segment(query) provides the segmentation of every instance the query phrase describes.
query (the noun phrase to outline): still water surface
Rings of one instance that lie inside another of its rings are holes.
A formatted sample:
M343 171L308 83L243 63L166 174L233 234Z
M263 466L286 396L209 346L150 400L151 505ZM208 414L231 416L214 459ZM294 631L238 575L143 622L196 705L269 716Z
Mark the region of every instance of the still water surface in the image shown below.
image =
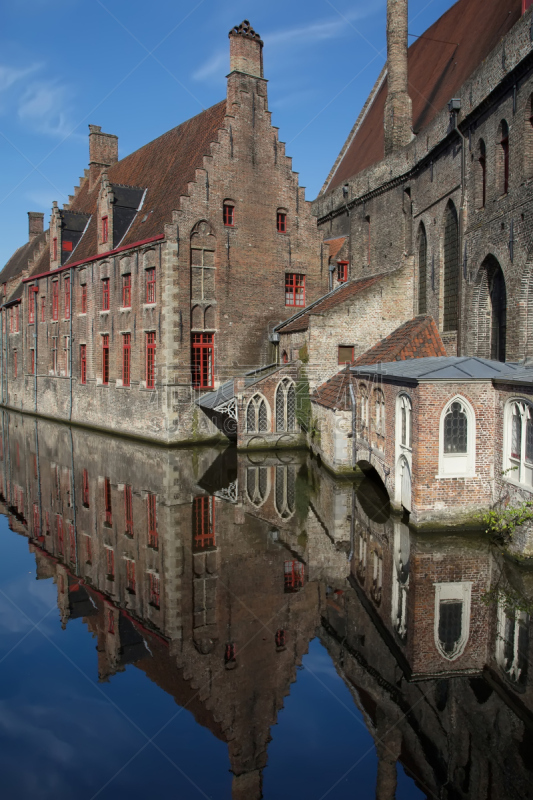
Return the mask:
M503 560L481 536L452 533L417 535L390 513L387 500L371 481L336 482L303 452L237 454L233 448L163 449L2 412L0 516L0 766L2 798L147 798L163 793L176 797L244 800L298 798L415 800L419 798L501 800L533 797L533 708L529 665L531 574Z

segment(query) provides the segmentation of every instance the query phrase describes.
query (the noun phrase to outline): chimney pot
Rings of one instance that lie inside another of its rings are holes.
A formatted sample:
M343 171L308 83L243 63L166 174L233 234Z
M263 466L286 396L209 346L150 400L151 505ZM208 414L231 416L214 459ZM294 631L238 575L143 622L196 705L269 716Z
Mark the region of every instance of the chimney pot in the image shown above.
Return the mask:
M229 32L230 44L230 72L241 72L256 77L263 78L263 42L260 37L251 26L248 20L244 20L240 25L236 26Z
M97 182L103 169L110 167L118 161L118 137L115 135L103 133L100 126L94 125L89 125L89 189L91 190Z
M40 212L28 212L29 230L29 241L31 241L39 235L43 233L44 229L44 213Z

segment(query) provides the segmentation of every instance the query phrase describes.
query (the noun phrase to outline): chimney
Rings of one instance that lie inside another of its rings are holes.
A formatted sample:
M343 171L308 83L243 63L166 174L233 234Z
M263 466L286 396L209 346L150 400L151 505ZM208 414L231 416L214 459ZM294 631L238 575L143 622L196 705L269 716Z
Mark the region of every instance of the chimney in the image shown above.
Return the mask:
M252 28L248 20L244 20L240 25L236 26L229 32L230 44L230 73L235 72L239 72L256 77L263 78L263 42L258 34Z
M30 242L39 235L43 233L44 229L44 213L40 212L28 212L29 228L29 240Z
M89 125L89 190L92 190L97 182L103 169L108 168L118 161L118 138L116 135L101 133L101 126Z
M407 145L412 140L412 106L408 91L407 27L408 13L408 5L407 0L387 0L387 55L388 93L385 106L384 122L385 156Z

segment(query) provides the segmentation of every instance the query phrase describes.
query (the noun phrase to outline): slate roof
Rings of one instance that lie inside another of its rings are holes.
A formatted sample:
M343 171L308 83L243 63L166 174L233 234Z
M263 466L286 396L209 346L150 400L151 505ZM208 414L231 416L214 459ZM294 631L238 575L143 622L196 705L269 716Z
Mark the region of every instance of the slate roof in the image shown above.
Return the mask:
M352 362L352 366L375 364L381 362L386 362L428 357L439 357L446 356L446 352L436 325L431 315L422 315L409 320Z
M390 378L415 383L422 381L451 381L474 380L511 379L517 374L526 375L523 365L512 364L475 357L433 357L413 359L405 361L383 362L372 365L363 365L350 368L353 375L374 377L378 375L385 379ZM529 380L533 382L533 367Z
M376 283L382 279L388 273L384 273L375 276L349 281L340 285L324 296L290 318L281 325L276 326L276 330L281 333L285 333L308 330L309 325L309 319L311 315L317 314L321 314L345 302Z
M203 167L203 155L211 155L210 144L218 140L218 130L223 127L226 110L226 99L167 132L119 161L107 169L108 180L114 187L121 186L121 200L126 194L125 187L146 190L142 209L135 217L122 241L121 246L135 243L164 233L164 225L171 221L172 210L178 210L180 196L187 195L188 183L195 179L195 169ZM64 261L63 266L97 255L96 203L100 187L99 182L89 192L89 180L85 180L69 208L70 212L92 215L88 228L72 255ZM45 252L33 271L34 275L49 271L49 251L47 247Z
M234 378L231 378L214 391L204 394L198 400L196 404L203 408L212 410L216 408L220 405L230 400L235 396L234 389ZM244 384L245 388L267 377L286 366L286 365L272 364L252 370L244 375L245 380Z
M6 282L19 275L28 267L28 261L33 258L38 249L46 243L45 232L33 237L33 240L27 242L15 251L0 273L0 284Z
M521 15L521 0L459 0L423 33L423 37L416 39L408 49L409 93L412 99L413 121L413 130L417 133L430 123L518 20ZM367 167L381 160L384 156L384 134L383 125L385 101L387 96L387 80L379 89L359 126L354 126L341 152L341 159L324 191L330 191Z
M335 259L337 255L346 241L347 237L340 237L331 239L328 240L324 240L324 243L329 245L329 256L330 260Z

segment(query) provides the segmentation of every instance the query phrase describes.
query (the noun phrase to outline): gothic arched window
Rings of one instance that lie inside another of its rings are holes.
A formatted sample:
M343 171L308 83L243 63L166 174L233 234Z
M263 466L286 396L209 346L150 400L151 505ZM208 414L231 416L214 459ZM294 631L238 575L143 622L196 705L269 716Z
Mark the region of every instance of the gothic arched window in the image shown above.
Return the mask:
M524 400L514 400L506 406L506 428L505 432L507 459L508 478L529 487L533 486L533 406Z
M252 397L247 406L246 419L246 428L247 432L268 432L269 428L269 417L267 404L264 398L261 395L257 394Z
M439 450L440 472L441 476L459 476L475 473L475 418L473 410L469 403L462 397L457 397L448 403L441 416L440 435L441 444Z
M427 314L427 238L424 225L422 223L419 228L418 243L418 314Z
M276 415L276 432L292 432L296 430L296 395L294 383L289 378L284 378L277 387L275 403Z
M446 208L444 234L444 299L443 328L444 332L456 331L458 326L459 298L459 236L458 219L454 204L450 202Z

